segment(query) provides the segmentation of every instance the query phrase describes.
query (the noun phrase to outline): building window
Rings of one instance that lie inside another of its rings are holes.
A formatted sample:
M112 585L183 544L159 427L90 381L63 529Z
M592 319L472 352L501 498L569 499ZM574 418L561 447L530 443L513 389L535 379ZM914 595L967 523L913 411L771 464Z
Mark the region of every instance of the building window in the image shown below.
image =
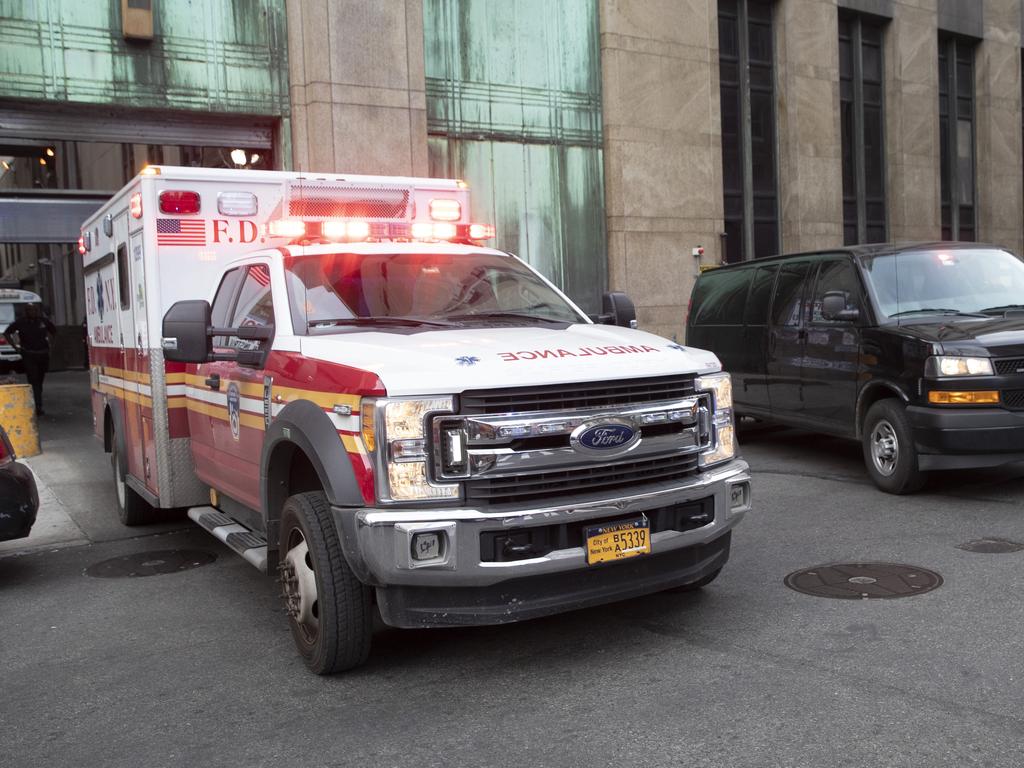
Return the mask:
M860 15L840 15L839 32L844 231L844 244L883 242L887 239L885 188L883 92L882 29Z
M779 249L779 238L773 45L771 4L760 0L719 0L718 6L725 227L724 257L728 263L775 254Z
M942 240L974 241L976 237L974 109L974 44L961 38L941 37L939 43L939 95Z

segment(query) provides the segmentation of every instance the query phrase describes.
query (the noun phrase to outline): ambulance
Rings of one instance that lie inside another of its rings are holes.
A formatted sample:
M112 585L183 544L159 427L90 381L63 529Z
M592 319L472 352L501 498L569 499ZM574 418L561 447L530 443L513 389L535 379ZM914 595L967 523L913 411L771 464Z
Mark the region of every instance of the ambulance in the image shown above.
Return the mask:
M468 185L456 180L155 167L148 167L84 224L79 242L84 264L95 430L111 460L120 518L125 525L149 524L184 508L194 522L278 582L296 646L310 670L323 675L359 665L369 654L375 612L391 627L499 624L635 598L658 590L695 590L713 581L729 557L732 530L751 506L749 466L737 456L730 379L715 356L636 329L634 307L622 293L605 294L603 314L590 317L537 271L513 255L486 246L495 228L471 219ZM580 615L600 628L600 610Z

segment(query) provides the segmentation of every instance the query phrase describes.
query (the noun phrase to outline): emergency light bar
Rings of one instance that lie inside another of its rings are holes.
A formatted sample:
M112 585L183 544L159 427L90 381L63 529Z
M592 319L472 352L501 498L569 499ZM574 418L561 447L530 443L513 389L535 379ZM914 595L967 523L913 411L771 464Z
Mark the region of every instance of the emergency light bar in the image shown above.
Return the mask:
M357 220L344 220L312 221L292 218L272 220L265 226L268 237L288 238L296 242L325 240L335 242L390 241L403 242L417 241L426 242L451 241L462 242L473 242L492 239L496 234L494 225L480 223L458 224L447 222L386 223Z

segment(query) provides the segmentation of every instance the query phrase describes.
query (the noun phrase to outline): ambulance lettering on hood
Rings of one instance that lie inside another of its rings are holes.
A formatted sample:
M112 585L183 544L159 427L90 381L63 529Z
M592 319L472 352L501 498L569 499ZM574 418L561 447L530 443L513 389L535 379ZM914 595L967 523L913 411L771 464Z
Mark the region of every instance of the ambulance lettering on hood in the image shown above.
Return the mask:
M593 381L626 375L639 378L719 371L722 365L711 352L689 348L682 352L668 347L674 342L647 332L607 325L579 323L564 327L454 327L408 335L382 330L362 329L302 337L299 341L301 356L375 373L390 397L420 397L496 387L539 386Z
M562 349L547 349L510 352L498 352L499 357L506 362L533 360L552 358L581 357L588 357L594 355L649 353L659 353L659 349L649 346L629 346L578 347L574 350Z

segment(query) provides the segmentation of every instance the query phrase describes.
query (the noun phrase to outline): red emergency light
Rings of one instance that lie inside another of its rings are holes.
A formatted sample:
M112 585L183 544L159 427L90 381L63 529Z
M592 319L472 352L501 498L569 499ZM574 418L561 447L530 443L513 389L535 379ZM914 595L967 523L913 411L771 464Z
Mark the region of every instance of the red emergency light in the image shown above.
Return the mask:
M139 219L143 216L142 199L141 193L137 192L132 195L130 199L129 206L130 213L133 218Z
M159 208L161 213L170 214L196 214L200 212L201 199L198 192L183 190L165 190L159 193Z
M87 251L85 243L84 235L81 235L77 242L77 248L80 255L85 255Z
M468 238L471 240L485 240L494 238L496 235L496 227L492 224L487 224L473 223L468 226Z

